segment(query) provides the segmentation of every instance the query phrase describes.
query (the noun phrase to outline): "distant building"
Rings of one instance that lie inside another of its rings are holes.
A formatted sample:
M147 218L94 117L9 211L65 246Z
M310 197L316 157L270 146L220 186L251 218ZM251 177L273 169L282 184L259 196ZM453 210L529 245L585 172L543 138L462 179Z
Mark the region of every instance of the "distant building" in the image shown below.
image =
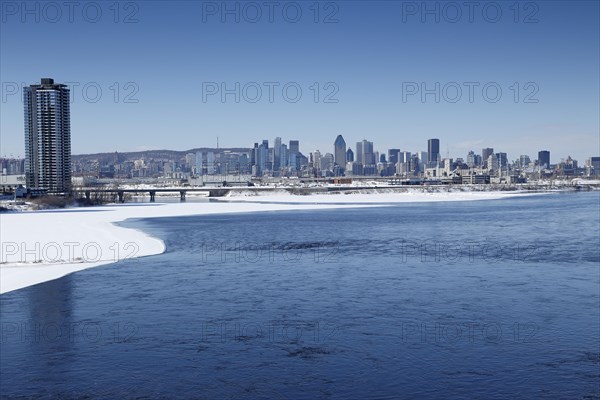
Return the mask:
M469 151L467 158L466 165L470 168L478 167L481 166L482 162L482 157L474 152L475 151Z
M212 175L215 173L216 167L215 160L215 156L214 152L210 151L208 153L207 151L206 164L206 172L208 175Z
M558 175L565 176L573 176L577 174L578 166L578 162L575 160L570 156L568 156L566 160L561 160L561 161L557 167L556 171Z
M70 105L69 88L63 84L55 84L53 79L42 78L40 85L32 85L24 88L25 140L25 173L27 187L46 190L50 193L68 193L71 188L71 158Z
M321 154L319 150L315 150L315 151L309 154L309 161L312 165L315 170L320 171L321 169Z
M195 153L187 153L185 157L185 161L186 167L191 169L195 164Z
M495 153L493 148L484 148L483 147L481 156L482 158L482 167L486 167L489 168L488 163L489 156L490 156Z
M368 141L364 140L361 142L357 142L356 147L356 161L364 165L372 165L376 164L375 155L373 151L373 142Z
M427 160L429 165L433 167L439 160L439 155L440 143L439 139L429 139L428 142L428 158Z
M346 164L346 143L342 135L338 135L334 143L334 162L341 170L341 174L345 168Z
M410 168L409 163L399 161L396 165L396 170L397 174L402 175L400 176L405 176L410 172Z
M377 165L373 164L369 164L371 165L364 165L363 168L363 175L368 176L372 176L377 175Z
M399 151L398 162L401 163L409 163L411 158L411 153L406 151L401 151L400 153Z
M491 154L488 158L488 170L492 171L494 175L498 176L502 176L502 171L506 172L508 165L507 153L500 153Z
M346 158L347 162L354 162L354 153L351 148L348 148L347 152L346 153Z
M470 168L474 168L472 167L476 166L475 161L475 154L472 150L468 152L467 158L467 162L466 162L469 167Z
M279 171L282 165L281 161L282 155L282 141L281 137L276 137L274 141L273 150L273 171Z
M544 168L549 168L550 166L550 152L546 150L543 150L538 152L538 166L543 169Z
M308 164L308 157L307 157L301 153L298 153L297 157L297 161L298 169L301 169L307 166Z
M351 163L349 163L351 166L352 175L357 176L363 175L364 173L363 163L353 162Z
M420 170L420 164L418 155L415 153L414 155L413 153L410 159L410 171L413 172L418 173Z
M299 153L299 141L297 140L290 140L289 143L289 152L292 153Z
M400 149L389 149L388 152L388 162L394 164L396 164L398 161L398 154L400 151Z
M334 155L330 153L326 153L325 155L321 157L321 169L323 172L328 171L332 171L334 166Z
M296 171L300 169L300 161L299 140L289 140L289 147L287 151L288 152L287 161L287 166L289 166L292 171Z
M256 164L256 156L258 152L258 143L255 142L253 148L250 153L250 165L253 169ZM201 163L200 164L201 166Z
M264 173L268 171L269 159L269 147L268 140L263 140L263 142L259 145L255 142L254 153L254 164L252 167L252 174L259 177L264 175Z
M288 148L286 144L282 144L281 146L280 155L280 159L281 167L282 169L289 166L289 152Z
M527 155L520 155L519 160L519 166L521 169L525 169L528 168L531 162L530 157Z
M25 163L25 159L5 158L1 158L0 163L1 175L24 175L25 168L24 167ZM24 180L22 183L25 184Z
M198 151L196 153L196 174L201 175L204 173L203 168L203 161L202 152Z
M295 153L289 152L288 153L288 165L291 171L297 171L299 168L299 162L298 164L299 158L299 153L293 152Z
M419 172L420 172L424 173L427 166L428 152L426 151L420 151L416 154L418 154L419 162Z
M5 193L10 193L16 191L18 187L22 187L25 183L25 175L12 175L0 174L0 192Z
M586 162L586 175L589 176L600 176L600 157L590 157Z

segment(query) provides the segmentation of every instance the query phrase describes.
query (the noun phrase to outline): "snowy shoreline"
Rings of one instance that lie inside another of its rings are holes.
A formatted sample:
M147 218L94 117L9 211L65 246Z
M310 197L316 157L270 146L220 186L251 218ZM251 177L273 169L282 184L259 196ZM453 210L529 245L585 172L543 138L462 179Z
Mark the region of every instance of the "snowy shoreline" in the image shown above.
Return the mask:
M1 257L0 262L0 294L56 279L71 273L125 259L160 254L166 250L163 241L139 230L122 227L116 224L125 220L134 219L273 211L312 210L382 206L396 203L454 201L491 200L535 195L540 193L506 192L467 192L451 193L436 192L430 193L342 194L319 194L307 196L294 196L287 194L273 194L258 196L235 196L214 201L181 203L132 203L83 208L74 208L43 211L19 212L0 214Z

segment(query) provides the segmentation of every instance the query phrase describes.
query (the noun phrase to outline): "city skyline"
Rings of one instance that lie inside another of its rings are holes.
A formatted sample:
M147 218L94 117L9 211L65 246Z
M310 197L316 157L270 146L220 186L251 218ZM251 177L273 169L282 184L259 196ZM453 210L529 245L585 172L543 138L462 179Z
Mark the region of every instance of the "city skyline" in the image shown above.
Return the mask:
M462 158L471 150L487 146L502 149L510 155L535 154L542 148L581 160L591 156L589 149L599 148L598 99L598 4L594 2L541 2L534 21L526 21L524 8L515 23L511 9L504 7L502 19L494 24L477 13L474 21L448 22L442 14L441 22L406 13L401 3L381 2L376 5L358 2L336 3L335 23L314 23L308 5L303 11L304 19L296 24L277 18L273 23L221 20L220 15L207 15L199 4L183 2L163 7L153 2L137 3L138 10L120 9L118 24L113 21L113 10L105 9L101 20L93 24L76 13L72 23L64 18L55 23L4 10L0 39L3 55L0 61L2 87L1 156L24 156L22 141L22 87L46 75L72 86L73 154L215 146L218 136L221 147L236 147L247 137L299 137L310 149L329 148L329 135L343 134L354 141L367 137L383 149L398 147L422 150L423 139L439 137L443 144L439 153ZM41 32L52 35L65 49L78 48L78 52L57 52L35 45ZM298 103L282 97L281 88L294 82L304 94ZM482 97L482 88L489 84L502 90L502 98L497 102ZM250 48L260 64L250 63L245 69L236 68ZM274 102L267 101L267 82L277 83ZM473 103L468 100L469 81L477 83ZM256 87L262 88L263 98L253 104ZM452 103L456 88L462 89L462 100ZM462 43L445 52L440 43ZM172 22L167 33L153 27ZM320 22L335 10L321 9ZM222 39L217 46L207 39L215 34ZM130 38L127 46L118 45L122 34ZM239 82L238 92L221 97L222 91L234 90ZM22 52L23 47L37 47L37 52ZM159 61L154 56L157 49L164 53ZM180 87L194 86L196 90L182 91Z
M477 148L471 148L467 152L467 154L459 155L461 154L451 155L448 151L445 155L440 148L440 138L430 138L426 140L425 151L418 150L414 154L421 159L421 155L427 155L427 161L427 163L431 165L435 164L434 158L440 162L447 158L452 159L457 159L468 160L469 156ZM375 147L374 142L364 139L361 141L356 143L357 154L362 143L368 143L373 154L378 154L387 155L390 159L386 161L389 162L396 163L397 158L393 159L389 156L392 151L405 153L407 152L405 148L387 148L387 149ZM198 148L219 149L219 138L217 137L217 147L203 146L198 146L194 147L186 146L183 150L171 148L137 150L140 151L159 151L163 150L170 151L186 151ZM342 134L338 134L331 150L334 156L335 164L338 165L337 158L338 151L336 147L337 142L340 140L346 150L346 143ZM489 156L493 154L493 148L481 147L481 158L484 166L485 165ZM511 157L507 157L507 160L517 162L525 157L530 157L530 154L526 154L522 152L517 155L511 154ZM299 151L299 146L300 140L290 140L290 150L295 150L296 153L304 154ZM223 147L226 148L246 148L251 151L253 147L238 144L230 147ZM558 159L562 161L572 158L577 159L568 154L567 155L559 154ZM538 154L538 158L532 160L537 161L542 153L548 153L548 158L550 152L547 150L538 150L532 154ZM2 155L2 159L25 159L26 157L21 157L12 155L9 157ZM309 154L315 151L320 151L319 147L314 149L305 149L305 153ZM93 152L89 153L75 154L77 155L108 153L106 152ZM123 151L115 150L114 153L130 153L136 151ZM376 164L383 161L373 159L369 164ZM41 81L50 81L54 82L54 80L50 78L41 78ZM25 89L25 94L32 87L37 85L34 84ZM275 136L274 143L278 140L281 141L281 137ZM592 157L597 157L592 154L582 160L586 160ZM268 144L269 139L263 139L262 142ZM68 87L62 83L61 86L66 88L68 94ZM359 155L357 162L361 162L361 156ZM27 144L27 132L25 132L25 139ZM347 149L352 151L352 147L348 145ZM428 154L432 154L432 150L435 155L431 157ZM276 144L274 148L280 148ZM328 153L328 148L324 153ZM546 163L549 168L550 163ZM417 149L408 149L413 151Z
M412 152L396 148L380 151L374 147L374 143L365 139L356 143L356 161L352 151L340 133L333 142L333 153L322 154L318 149L307 153L308 157L301 152L298 138L290 140L288 145L282 142L282 137L276 137L270 147L268 138L256 143L249 149L240 147L239 151L219 150L218 137L216 149L188 151L182 164L176 159L152 168L154 175L187 180L198 176L226 174L249 174L254 177L273 176L321 177L360 176L400 176L405 178L416 177L427 180L444 178L453 182L489 182L492 176L525 182L528 174L532 174L537 165L539 177L544 172L548 177L554 174L575 176L583 173L584 169L579 167L578 161L569 156L552 166L549 150L539 150L537 159L532 162L529 155L522 154L510 163L506 152L494 152L494 148L482 148L480 156L470 149L465 161L463 157L451 158L448 153L444 158L440 152L440 138L427 139L427 151ZM85 167L71 165L70 108L70 90L66 84L55 84L53 78L41 78L41 84L31 84L24 91L25 135L26 156L22 163L12 159L2 159L2 174L23 173L27 187L57 193L70 191L72 169L85 176ZM132 179L135 174L130 168L119 164L119 156L115 151L112 163L98 164L96 173L91 176L102 177L128 176ZM586 160L585 172L588 176L598 174L597 157L591 157ZM133 162L139 178L147 175L146 156Z
M597 164L598 156L587 157L582 164L569 156L559 158L560 162L551 163L550 152L541 149L533 159L527 154L521 154L516 158L509 158L506 152L494 152L494 148L482 148L479 155L471 149L465 157L445 157L440 154L440 139L434 138L427 139L427 151L413 152L395 148L385 150L374 147L374 143L365 139L356 143L356 161L351 146L346 147L346 142L342 135L338 135L333 144L333 153L317 150L305 150L306 156L300 150L300 140L289 140L289 146L282 142L282 137L275 137L270 147L268 139L263 139L261 143L255 142L253 148L239 146L235 148L199 148L186 150L183 165L177 158L169 157L173 163L153 171L183 178L199 175L216 175L232 173L247 174L254 176L350 176L418 176L435 180L441 172L446 176L459 170L464 174L476 168L479 175L521 175L543 170L548 174L554 168L558 174L577 175L582 173L597 175L600 168ZM33 105L30 94L41 88L43 94L59 90L66 95L61 96L61 105L68 98L69 90L65 85L57 84L51 78L41 78L42 85L32 85L28 88L25 109L26 120L30 120L26 127L25 146L37 143L32 132L35 121L31 119ZM38 184L41 168L35 169L35 163L24 160L2 158L3 174L26 174L28 187L39 187L50 186ZM126 152L98 153L105 161L107 156L115 161L98 165L98 177L116 176L119 160ZM135 163L137 168L138 160L146 168L144 160L153 161L142 152L141 156ZM47 151L39 159L43 161L54 157ZM36 153L31 150L29 158L36 161ZM70 164L61 168L70 174ZM74 166L80 177L83 171ZM67 129L67 142L71 142ZM70 118L67 105L66 117ZM69 150L68 144L62 149Z

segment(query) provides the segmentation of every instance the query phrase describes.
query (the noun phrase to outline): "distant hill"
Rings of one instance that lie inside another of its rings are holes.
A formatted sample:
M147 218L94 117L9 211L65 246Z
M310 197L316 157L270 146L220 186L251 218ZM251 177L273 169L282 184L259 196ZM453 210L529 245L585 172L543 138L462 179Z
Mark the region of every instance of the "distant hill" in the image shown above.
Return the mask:
M212 152L216 153L229 152L249 152L252 148L194 148L185 151L165 150L150 150L131 152L118 152L102 153L84 154L72 155L71 157L73 161L78 161L96 159L113 159L118 156L119 161L143 159L177 159L185 157L186 154L200 152Z

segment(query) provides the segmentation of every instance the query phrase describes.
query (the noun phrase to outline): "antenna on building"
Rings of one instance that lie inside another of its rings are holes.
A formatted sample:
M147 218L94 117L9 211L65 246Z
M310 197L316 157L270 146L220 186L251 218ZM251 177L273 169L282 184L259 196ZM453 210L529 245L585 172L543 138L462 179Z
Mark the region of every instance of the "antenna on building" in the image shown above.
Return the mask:
M219 147L219 138L217 135L217 145L216 146L218 150Z

